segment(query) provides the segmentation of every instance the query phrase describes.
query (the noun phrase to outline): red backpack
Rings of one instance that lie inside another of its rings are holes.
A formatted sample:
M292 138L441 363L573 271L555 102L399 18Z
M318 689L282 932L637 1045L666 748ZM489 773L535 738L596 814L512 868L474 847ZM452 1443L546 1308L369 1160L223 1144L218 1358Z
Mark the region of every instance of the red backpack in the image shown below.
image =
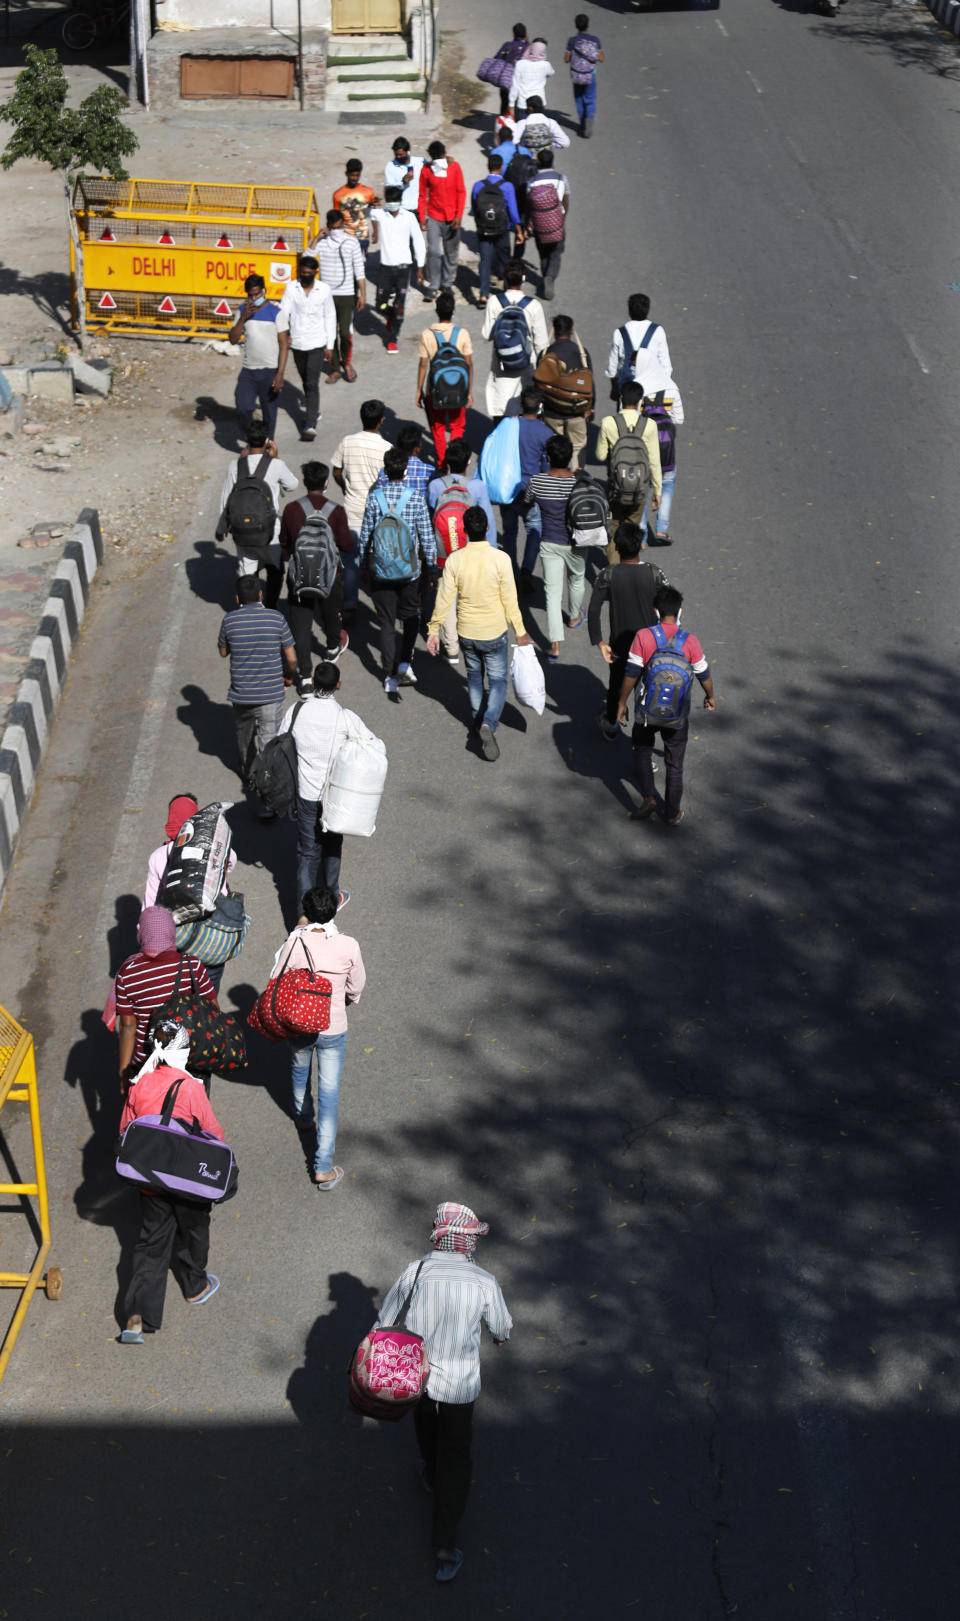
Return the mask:
M466 545L467 541L463 520L465 513L474 505L465 481L450 474L452 480L441 493L434 512L434 524L437 540L437 563L441 568L449 556Z
M534 178L527 185L527 202L536 241L546 243L563 241L565 232L565 217L557 181L552 175L539 171L541 178Z

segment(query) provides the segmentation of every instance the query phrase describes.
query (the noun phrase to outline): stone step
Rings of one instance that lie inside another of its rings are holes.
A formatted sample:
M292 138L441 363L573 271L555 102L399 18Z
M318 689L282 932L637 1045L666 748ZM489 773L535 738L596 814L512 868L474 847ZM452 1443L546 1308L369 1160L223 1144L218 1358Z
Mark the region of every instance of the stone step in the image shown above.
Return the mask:
M407 42L402 34L387 34L383 35L338 35L330 37L327 52L328 64L345 57L363 60L404 57L408 56Z

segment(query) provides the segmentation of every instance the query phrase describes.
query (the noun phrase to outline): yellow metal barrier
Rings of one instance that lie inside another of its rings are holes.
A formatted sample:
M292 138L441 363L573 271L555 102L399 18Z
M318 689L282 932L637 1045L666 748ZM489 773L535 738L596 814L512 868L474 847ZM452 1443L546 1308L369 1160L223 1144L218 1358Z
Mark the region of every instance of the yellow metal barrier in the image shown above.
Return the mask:
M29 1105L34 1163L34 1182L0 1183L0 1195L8 1194L36 1199L41 1238L40 1247L32 1267L27 1274L0 1272L0 1287L20 1288L21 1297L0 1349L0 1377L1 1381L34 1292L42 1281L49 1299L58 1299L62 1291L62 1277L59 1269L51 1267L44 1276L44 1267L51 1245L51 1238L33 1043L32 1037L0 1006L0 1111L7 1102L25 1102Z
M83 254L87 325L116 331L225 336L235 320L244 296L243 281L251 274L263 275L269 297L277 298L295 276L298 257L319 234L320 220L314 191L308 187L203 183L133 179L121 181L81 174L74 188L73 211ZM71 241L72 310L75 323L78 316L75 252Z

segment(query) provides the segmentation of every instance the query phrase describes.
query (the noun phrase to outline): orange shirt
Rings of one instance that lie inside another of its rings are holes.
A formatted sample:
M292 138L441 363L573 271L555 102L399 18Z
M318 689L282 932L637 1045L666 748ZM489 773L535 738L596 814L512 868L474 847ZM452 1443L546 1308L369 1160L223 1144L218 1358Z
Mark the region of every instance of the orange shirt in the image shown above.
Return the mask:
M354 185L348 183L339 187L333 194L333 207L340 210L344 216L344 229L361 241L367 241L369 234L368 210L375 200L375 193L371 188L361 183Z

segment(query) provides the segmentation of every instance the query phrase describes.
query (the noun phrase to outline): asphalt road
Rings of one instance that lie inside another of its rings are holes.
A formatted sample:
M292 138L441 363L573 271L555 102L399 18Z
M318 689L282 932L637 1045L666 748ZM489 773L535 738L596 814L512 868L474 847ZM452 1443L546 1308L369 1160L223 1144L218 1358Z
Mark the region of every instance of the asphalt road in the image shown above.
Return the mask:
M686 408L669 567L714 666L720 709L693 726L684 827L632 824L629 748L599 739L600 667L579 633L549 674L545 717L509 709L495 768L464 751L462 677L419 656L422 689L393 710L379 689L365 620L343 665L344 698L387 738L391 776L377 837L344 861L370 986L351 1022L338 1149L347 1185L318 1207L286 1109L282 1057L262 1047L242 1083L216 1082L214 1099L241 1160L241 1196L213 1218L217 1299L191 1315L171 1289L165 1332L141 1351L119 1350L112 1305L134 1211L109 1169L118 1106L112 1045L97 1021L110 973L130 948L142 876L173 791L230 796L231 727L214 641L232 570L209 546L219 461L182 554L129 586L100 584L0 925L3 994L38 1038L63 1302L35 1302L0 1398L7 1497L2 1607L19 1621L109 1609L140 1621L330 1612L355 1617L639 1614L650 1620L940 1621L956 1611L955 1461L958 1396L955 987L956 599L957 244L953 178L958 57L925 14L852 0L835 23L789 5L731 0L717 13L591 11L607 51L595 141L570 149L571 242L557 293L599 361L629 291L645 286L668 333ZM435 1201L464 1197L492 1223L482 1258L500 1277L517 1325L509 1349L486 1354L463 1573L452 1595L434 1589L411 1432L363 1426L345 1413L345 1364L386 1285L424 1243ZM261 830L238 809L234 828L255 932L225 981L225 1004L247 1007L280 940L295 867L290 829ZM468 69L506 35L514 13L487 7L482 38L458 1L446 14ZM373 349L367 375L406 416L413 361L396 382ZM364 383L328 408L331 449ZM525 13L533 32L552 15L542 0Z

